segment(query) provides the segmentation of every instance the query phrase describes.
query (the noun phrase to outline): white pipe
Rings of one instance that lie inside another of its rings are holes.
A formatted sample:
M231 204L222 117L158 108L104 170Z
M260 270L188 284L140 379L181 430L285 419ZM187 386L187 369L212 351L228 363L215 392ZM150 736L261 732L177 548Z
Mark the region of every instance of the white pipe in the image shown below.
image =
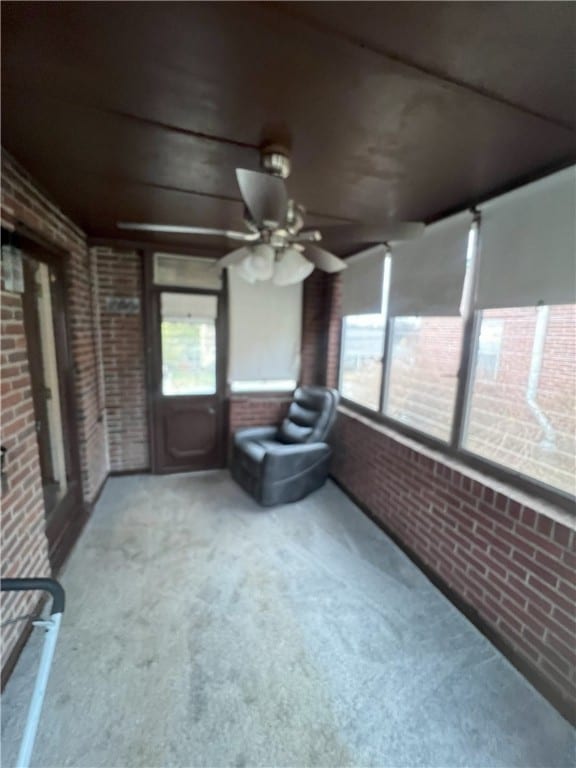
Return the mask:
M47 621L33 622L37 626L42 626L46 628L46 634L40 662L26 724L17 761L17 768L28 768L34 744L53 658L60 625L62 617L62 613L54 613Z
M537 404L537 391L542 367L544 348L548 324L549 306L538 306L531 362L526 392L526 402L537 420L545 435L540 443L545 450L554 450L556 442L556 433L551 423Z

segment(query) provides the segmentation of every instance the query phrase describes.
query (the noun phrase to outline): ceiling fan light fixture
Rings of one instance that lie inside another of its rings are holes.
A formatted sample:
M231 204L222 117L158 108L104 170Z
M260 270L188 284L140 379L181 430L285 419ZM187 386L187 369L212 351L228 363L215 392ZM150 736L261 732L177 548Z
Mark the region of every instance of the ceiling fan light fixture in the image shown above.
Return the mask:
M273 276L275 254L274 249L266 243L262 243L250 248L250 254L244 262L246 267L253 276L255 280L264 281L268 280Z
M247 232L192 226L119 222L119 228L168 233L224 237L244 244L218 260L219 268L238 267L238 274L250 283L273 280L276 285L291 285L302 281L316 268L327 273L336 273L346 268L347 262L316 244L331 233L339 237L334 242L373 244L395 242L421 236L426 226L421 223L383 219L370 223L350 222L320 229L304 229L305 207L289 197L284 181L290 172L290 155L285 147L275 144L265 144L262 149L263 172L240 168L236 168L236 176L244 207L244 216Z
M301 282L309 276L314 269L314 265L302 256L300 252L294 248L286 248L278 259L275 265L273 279L273 283L278 286L287 286Z
M251 284L253 284L256 282L256 278L250 266L249 256L242 261L238 264L231 268L236 269L237 273L242 279Z

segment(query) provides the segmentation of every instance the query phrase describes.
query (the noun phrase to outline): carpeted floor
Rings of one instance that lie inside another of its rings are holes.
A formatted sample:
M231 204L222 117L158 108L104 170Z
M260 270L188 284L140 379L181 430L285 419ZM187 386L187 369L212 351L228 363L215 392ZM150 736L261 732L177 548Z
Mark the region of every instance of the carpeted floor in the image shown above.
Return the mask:
M142 476L111 479L62 577L68 600L32 765L36 766L144 767L175 766L365 766L414 767L568 766L574 764L574 735L570 726L332 483L302 503L262 511L222 472L165 477ZM38 634L28 645L2 698L3 767L13 766L38 659Z

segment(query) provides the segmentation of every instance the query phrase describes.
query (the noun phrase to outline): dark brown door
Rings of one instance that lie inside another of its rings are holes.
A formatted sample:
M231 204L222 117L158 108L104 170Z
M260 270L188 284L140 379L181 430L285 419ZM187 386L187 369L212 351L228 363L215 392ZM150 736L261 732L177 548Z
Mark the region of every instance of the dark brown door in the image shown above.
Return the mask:
M223 380L223 327L221 307L222 297L218 293L157 289L152 292L152 399L153 471L160 473L218 468L223 465Z
M64 560L72 543L83 512L77 437L75 430L74 397L66 311L63 264L50 254L45 254L47 261L42 260L42 253L36 249L33 257L27 253L24 263L25 285L23 304L28 357L46 517L46 530L51 564L56 570Z

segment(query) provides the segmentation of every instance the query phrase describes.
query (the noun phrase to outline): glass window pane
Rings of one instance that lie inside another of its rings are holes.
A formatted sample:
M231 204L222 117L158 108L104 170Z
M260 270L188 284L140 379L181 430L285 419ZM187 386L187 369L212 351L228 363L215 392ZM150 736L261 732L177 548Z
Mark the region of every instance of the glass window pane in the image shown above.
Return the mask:
M154 281L155 285L186 287L199 289L220 290L222 286L222 270L216 268L217 260L213 259L158 253L154 253Z
M349 316L344 319L341 362L341 379L340 388L343 396L355 402L371 409L378 410L379 406L382 372L382 360L384 340L385 319L381 314Z
M463 331L463 320L459 317L397 317L393 321L388 387L385 409L387 415L430 435L448 441L451 433Z
M564 306L484 310L482 318L465 444L467 449L511 469L573 494L575 490L576 455L576 306Z
M162 387L162 394L167 395L187 395L212 394L216 392L216 336L215 323L217 308L217 298L213 296L203 296L188 294L162 293L161 298Z

